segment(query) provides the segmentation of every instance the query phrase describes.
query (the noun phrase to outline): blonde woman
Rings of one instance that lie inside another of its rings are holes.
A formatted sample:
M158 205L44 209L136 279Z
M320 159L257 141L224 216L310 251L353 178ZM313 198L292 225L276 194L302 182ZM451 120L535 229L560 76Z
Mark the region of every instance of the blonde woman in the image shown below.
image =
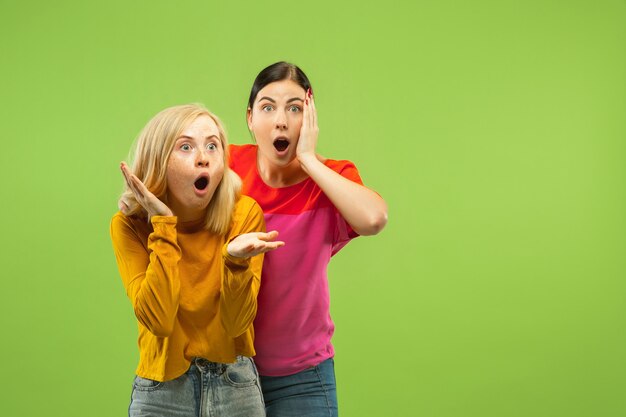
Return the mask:
M254 354L252 324L256 314L263 254L282 246L275 231L265 233L263 213L255 201L239 194L240 180L228 167L228 141L220 120L200 105L184 105L165 109L154 117L138 136L132 169L123 162L121 168L126 184L118 212L113 217L110 230L119 271L138 322L140 358L133 387L129 416L265 416L258 374L251 358Z

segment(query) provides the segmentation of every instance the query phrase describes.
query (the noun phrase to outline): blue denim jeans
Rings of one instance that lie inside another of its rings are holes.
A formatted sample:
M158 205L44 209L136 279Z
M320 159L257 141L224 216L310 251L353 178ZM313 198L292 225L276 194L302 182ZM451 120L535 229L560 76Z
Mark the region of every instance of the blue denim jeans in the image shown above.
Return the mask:
M338 411L333 357L329 358L315 367L309 368L293 375L277 377L261 376L261 385L266 406L267 417L338 417Z
M210 362L201 358L194 359L188 371L176 379L164 382L155 381L137 376L134 381L129 413L129 417L202 417L206 416L217 417L261 417L265 416L264 405L259 383L259 377L252 359L240 356L235 364L225 364Z

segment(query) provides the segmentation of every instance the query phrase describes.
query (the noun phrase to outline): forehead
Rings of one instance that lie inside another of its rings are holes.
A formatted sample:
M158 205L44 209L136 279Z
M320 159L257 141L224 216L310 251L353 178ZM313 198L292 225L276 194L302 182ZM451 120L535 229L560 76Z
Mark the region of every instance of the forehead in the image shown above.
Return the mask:
M203 138L214 135L220 138L219 130L216 123L210 116L206 115L200 115L188 124L182 131L180 136L188 136L194 138Z
M301 97L304 95L305 91L299 84L292 80L288 79L270 83L257 92L257 101L265 97L269 97L276 100L284 98L289 99L295 97Z

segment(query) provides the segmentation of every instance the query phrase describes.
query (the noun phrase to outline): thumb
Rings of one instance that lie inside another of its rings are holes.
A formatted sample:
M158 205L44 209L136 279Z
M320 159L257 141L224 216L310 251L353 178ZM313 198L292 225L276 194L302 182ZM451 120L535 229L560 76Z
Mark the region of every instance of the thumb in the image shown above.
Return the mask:
M118 207L121 212L125 215L128 215L130 212L130 208L126 202L121 198L118 202Z

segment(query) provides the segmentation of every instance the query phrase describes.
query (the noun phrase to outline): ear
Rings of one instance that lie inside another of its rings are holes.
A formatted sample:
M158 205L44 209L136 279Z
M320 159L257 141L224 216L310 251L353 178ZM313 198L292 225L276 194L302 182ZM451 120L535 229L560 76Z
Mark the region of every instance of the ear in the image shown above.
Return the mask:
M248 107L246 116L248 128L250 130L252 130L251 123L252 125L252 112L251 108L249 108Z

